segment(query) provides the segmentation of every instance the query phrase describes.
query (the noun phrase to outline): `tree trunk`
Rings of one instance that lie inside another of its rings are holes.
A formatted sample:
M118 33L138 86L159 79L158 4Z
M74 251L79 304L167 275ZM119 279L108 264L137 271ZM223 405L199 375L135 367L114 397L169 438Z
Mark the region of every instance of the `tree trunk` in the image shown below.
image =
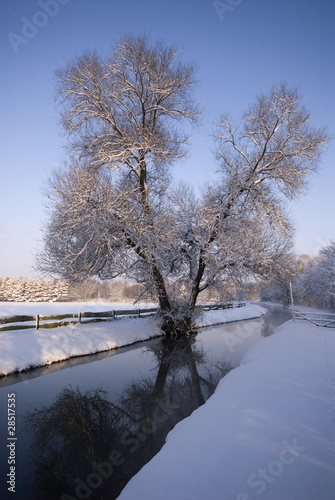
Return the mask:
M163 314L170 314L171 312L171 307L169 299L167 293L165 285L164 280L156 264L152 264L152 271L156 290L159 302L159 305L161 310Z
M198 296L200 292L200 284L203 277L206 266L206 264L203 258L203 253L201 250L199 260L198 271L192 286L191 296L190 303L191 309L194 310Z

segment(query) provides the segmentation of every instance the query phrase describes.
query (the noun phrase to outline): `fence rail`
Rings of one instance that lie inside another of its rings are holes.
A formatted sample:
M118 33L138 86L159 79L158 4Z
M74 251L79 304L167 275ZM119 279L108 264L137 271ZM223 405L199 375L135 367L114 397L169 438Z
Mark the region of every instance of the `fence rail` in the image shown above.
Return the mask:
M335 328L335 314L331 313L322 313L304 312L294 311L293 319L299 319L306 320L312 323L317 326Z
M195 306L198 307L205 311L211 310L226 309L237 308L245 306L247 304L244 302L241 302L237 303L221 303L215 304L203 305Z
M61 326L65 326L80 323L88 323L117 320L121 317L144 317L151 316L157 313L160 308L156 308L129 309L115 310L99 312L86 312L73 314L45 315L37 314L34 316L23 315L0 318L0 325L5 325L0 327L0 332L23 329L55 328ZM222 309L230 309L234 307L243 307L246 303L228 303L210 304L195 306L203 311ZM21 324L29 322L31 324Z
M65 326L78 323L89 323L105 321L113 321L123 316L136 317L141 317L156 314L158 308L144 308L140 309L128 310L128 309L97 312L81 312L74 314L45 315L37 314L34 316L13 316L5 318L0 318L0 323L7 326L0 326L0 332L22 329L41 328L55 328L61 326ZM29 322L29 325L20 324Z

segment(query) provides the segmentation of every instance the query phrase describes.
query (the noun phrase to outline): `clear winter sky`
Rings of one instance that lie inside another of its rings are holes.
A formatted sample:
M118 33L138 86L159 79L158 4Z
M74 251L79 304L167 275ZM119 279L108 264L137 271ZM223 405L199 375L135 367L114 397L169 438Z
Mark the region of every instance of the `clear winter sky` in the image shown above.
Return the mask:
M50 173L65 157L64 144L66 139L61 133L57 108L54 102L54 71L86 49L95 49L102 55L108 55L113 42L120 33L147 34L154 40L159 39L180 46L183 58L193 61L198 67L196 97L206 113L201 128L192 134L190 158L175 167L175 175L199 186L206 182L216 167L211 150L212 143L209 137L222 111L238 119L260 91L268 92L273 83L284 81L299 88L306 106L312 111L315 126L327 125L331 135L335 134L335 71L334 64L335 42L335 0L222 0L221 18L210 0L2 0L0 7L1 27L0 122L1 144L0 205L0 275L38 276L31 268L34 262L32 253L41 239L41 228L45 217L43 188ZM313 255L335 238L335 143L323 158L319 174L312 178L310 191L299 202L289 203L289 209L296 224L296 252ZM49 15L40 7L44 3L49 5ZM36 25L28 27L27 20Z

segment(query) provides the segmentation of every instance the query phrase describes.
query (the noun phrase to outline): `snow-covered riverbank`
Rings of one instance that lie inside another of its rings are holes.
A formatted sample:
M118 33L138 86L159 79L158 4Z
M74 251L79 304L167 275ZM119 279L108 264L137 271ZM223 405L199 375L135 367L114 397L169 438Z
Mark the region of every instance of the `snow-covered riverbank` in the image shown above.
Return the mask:
M137 342L160 336L161 332L154 318L128 319L127 318L111 322L69 325L53 329L44 329L14 330L0 333L0 375L6 375L18 371L22 371L32 367L46 365L73 357L91 354L133 344ZM56 314L61 312L100 311L114 309L110 304L81 304L77 303L65 304L43 304L39 303L13 304L1 303L0 308L0 317L18 314L34 315L38 313L45 314ZM257 305L248 303L245 307L227 310L208 311L198 318L197 325L199 327L259 317L267 313L267 309ZM126 308L125 303L114 308Z
M119 497L120 500L248 500L256 499L273 500L333 500L335 489L335 330L318 327L306 322L294 323L290 321L278 328L274 334L249 349L241 366L233 370L221 380L213 396L189 417L177 424L169 434L162 449L128 484Z

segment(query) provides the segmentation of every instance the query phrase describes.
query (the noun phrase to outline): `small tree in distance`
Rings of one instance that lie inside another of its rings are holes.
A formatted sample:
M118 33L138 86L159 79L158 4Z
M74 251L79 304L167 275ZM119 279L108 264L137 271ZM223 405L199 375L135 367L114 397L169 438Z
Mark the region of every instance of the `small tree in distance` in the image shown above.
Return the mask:
M162 315L162 328L167 333L187 331L191 325L195 305L201 292L212 287L221 288L229 277L242 281L255 276L266 277L285 268L285 256L291 245L292 227L284 209L283 196L290 198L298 195L303 189L309 174L316 170L323 147L328 139L324 130L315 130L310 127L310 118L297 92L282 85L259 97L235 130L227 116L221 120L216 136L217 156L220 170L216 183L207 187L198 198L187 185L173 186L170 166L186 154L187 137L177 125L186 122L195 123L198 113L191 94L194 84L194 67L179 62L177 49L160 44L151 45L146 38L124 37L116 44L111 58L102 61L96 54L85 54L57 73L63 125L71 139L69 165L53 174L49 184L49 221L45 229L45 246L38 259L38 268L45 272L59 275L69 280L81 280L94 275L102 279L125 275L144 285L158 301Z

